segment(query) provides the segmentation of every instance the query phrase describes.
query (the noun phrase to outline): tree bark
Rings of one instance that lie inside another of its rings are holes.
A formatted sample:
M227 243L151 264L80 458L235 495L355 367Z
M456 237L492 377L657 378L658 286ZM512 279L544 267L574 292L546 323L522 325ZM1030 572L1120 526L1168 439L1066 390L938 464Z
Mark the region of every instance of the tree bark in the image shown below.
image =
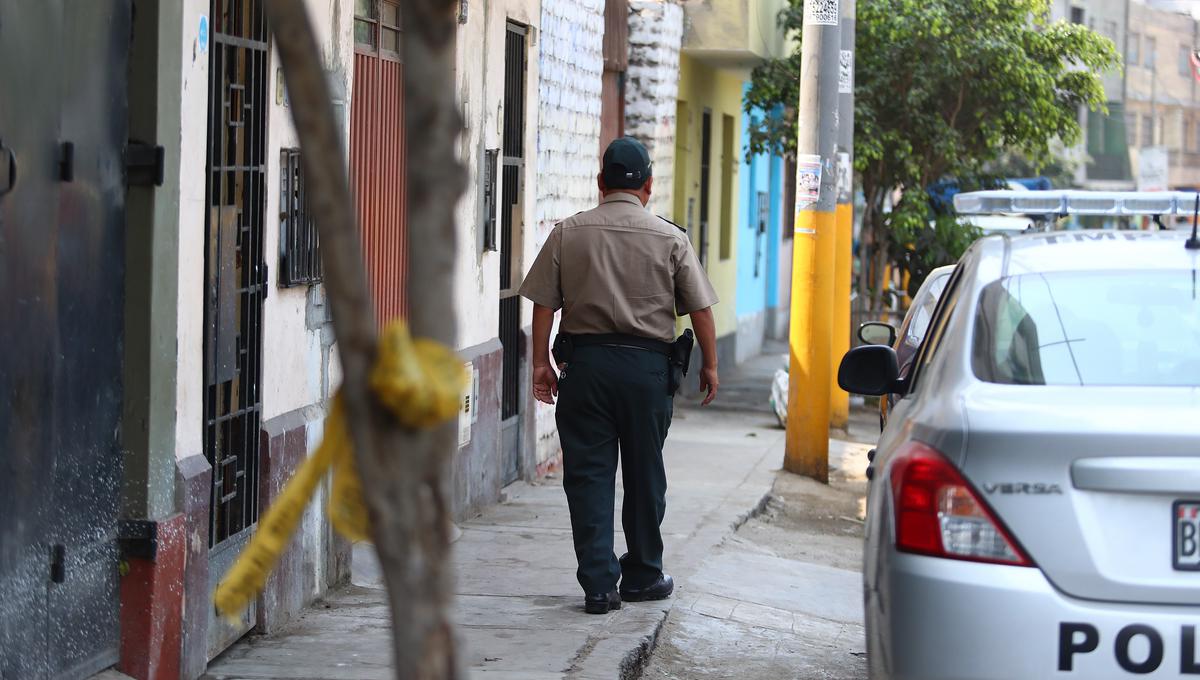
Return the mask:
M388 594L391 611L395 673L399 679L440 680L458 677L458 663L448 611L453 592L449 560L451 519L447 491L448 463L456 438L451 424L418 433L404 429L371 394L367 379L377 351L376 329L362 257L355 211L349 190L344 149L333 114L326 76L304 3L293 0L265 0L268 18L282 62L299 138L310 206L320 234L325 280L343 373L341 395ZM455 159L454 140L461 126L453 99L452 42L455 29L454 0L410 0L404 4L405 115L408 145L409 242L420 246L420 257L411 258L408 268L412 333L455 347L452 280L455 254L454 207L466 181L463 170Z

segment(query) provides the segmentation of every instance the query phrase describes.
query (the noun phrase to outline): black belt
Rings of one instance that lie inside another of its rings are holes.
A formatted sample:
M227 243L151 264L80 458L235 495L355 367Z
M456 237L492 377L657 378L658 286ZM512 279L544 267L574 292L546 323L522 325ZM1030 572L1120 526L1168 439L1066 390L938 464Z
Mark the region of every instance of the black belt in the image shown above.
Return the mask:
M622 346L642 349L658 353L668 357L672 356L672 343L642 337L628 334L616 333L609 334L592 334L570 335L570 341L576 348L590 346Z

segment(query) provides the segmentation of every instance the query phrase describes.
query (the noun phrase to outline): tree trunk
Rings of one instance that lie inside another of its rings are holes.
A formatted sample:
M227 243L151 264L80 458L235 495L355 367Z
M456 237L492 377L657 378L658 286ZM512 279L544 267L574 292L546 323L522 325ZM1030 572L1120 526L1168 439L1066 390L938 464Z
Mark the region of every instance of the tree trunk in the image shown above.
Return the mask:
M879 284L882 273L875 268L876 256L886 238L883 224L884 218L882 203L885 194L874 182L864 179L864 189L865 207L863 215L859 257L860 267L858 277L859 309L864 313L863 320L872 320L878 313L879 309L875 292Z
M877 315L881 315L883 310L883 294L886 288L888 281L883 277L887 268L889 257L889 242L885 234L881 234L876 247L876 264L875 268L877 273L876 285L872 292L872 308Z
M870 300L871 296L870 283L871 279L870 275L875 244L874 231L875 208L870 199L872 193L864 191L867 200L862 217L858 258L860 267L857 276L857 296L856 303L857 311L862 313L861 321L866 321L870 319Z
M268 18L282 61L301 147L309 200L320 234L325 280L343 372L341 394L391 607L395 672L398 679L441 680L458 677L458 664L448 611L452 593L450 563L450 515L447 488L448 457L454 451L455 435L451 424L419 432L404 430L369 392L368 375L377 351L376 331L346 171L344 149L333 114L325 73L304 3L293 0L265 0ZM455 248L454 207L466 180L452 147L460 125L453 99L452 40L455 31L454 0L410 0L403 4L406 128L409 140L408 181L410 242L419 245L421 256L409 260L410 323L413 334L455 346L452 282Z

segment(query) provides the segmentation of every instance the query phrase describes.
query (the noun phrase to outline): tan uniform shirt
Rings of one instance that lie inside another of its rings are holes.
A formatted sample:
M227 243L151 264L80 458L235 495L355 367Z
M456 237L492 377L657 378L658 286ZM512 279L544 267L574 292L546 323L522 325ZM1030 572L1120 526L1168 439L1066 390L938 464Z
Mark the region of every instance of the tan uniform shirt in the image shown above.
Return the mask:
M521 286L519 294L540 305L556 310L564 309L559 329L570 334L622 333L669 342L674 341L676 314L683 315L715 305L719 301L685 233L673 224L650 213L633 194L620 192L607 195L597 208L577 214L555 226Z

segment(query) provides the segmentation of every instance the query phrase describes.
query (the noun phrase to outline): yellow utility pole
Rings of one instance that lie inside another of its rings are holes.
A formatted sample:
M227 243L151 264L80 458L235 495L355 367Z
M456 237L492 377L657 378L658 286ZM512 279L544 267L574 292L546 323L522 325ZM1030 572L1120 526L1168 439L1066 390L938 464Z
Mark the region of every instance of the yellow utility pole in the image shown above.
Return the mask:
M789 343L789 393L786 446L784 468L828 483L828 444L832 382L832 348L837 179L835 154L838 124L838 82L840 51L840 9L838 0L805 0L798 115L797 182Z
M841 31L838 91L839 96L838 145L839 187L836 210L836 228L833 301L832 369L834 378L831 382L831 427L847 428L849 419L849 394L837 386L836 375L842 357L850 350L852 327L850 299L853 273L853 252L854 191L853 170L854 146L854 76L856 0L841 0Z

